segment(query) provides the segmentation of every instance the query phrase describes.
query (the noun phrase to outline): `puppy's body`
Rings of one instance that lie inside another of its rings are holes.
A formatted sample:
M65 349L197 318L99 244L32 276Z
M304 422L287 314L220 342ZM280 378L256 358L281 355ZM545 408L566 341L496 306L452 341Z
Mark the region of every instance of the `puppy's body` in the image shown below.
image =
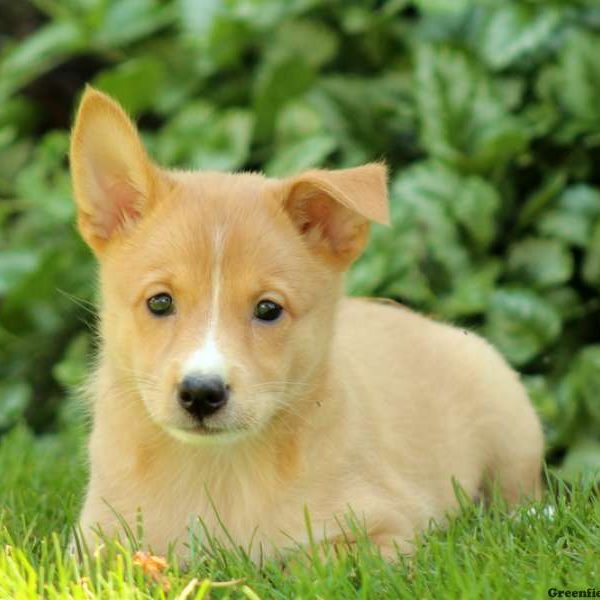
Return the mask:
M146 541L157 553L187 541L189 529L202 539L199 517L210 534L249 548L254 556L306 540L305 507L317 539L341 539L343 517L350 510L364 523L371 538L387 553L397 544L408 551L414 533L456 506L453 478L472 496L480 495L487 480L497 483L509 502L538 493L542 443L539 423L515 374L489 345L475 335L433 322L403 308L374 301L342 299L343 272L365 245L368 219L387 220L384 171L375 165L337 172L313 171L282 182L251 174L162 172L148 162L134 129L121 110L103 95L89 91L78 116L71 153L80 229L100 259L102 353L92 388L94 424L90 445L91 479L81 523L86 534L99 525L108 534L120 529L117 514L132 525L141 511ZM191 413L181 387L188 378L225 384L220 405L209 413ZM159 316L149 313L149 300L167 294L176 308ZM282 309L275 319L263 320L256 308L265 299Z
M506 498L513 503L523 494L538 494L542 442L538 421L516 377L489 345L475 335L431 321L403 308L347 298L341 302L331 356L311 391L302 397L293 410L256 437L223 446L219 444L190 446L174 440L139 412L134 402L122 400L129 392L117 390L109 368L100 371L96 386L95 427L91 442L92 478L82 522L84 530L100 522L106 529L119 528L114 509L134 523L137 509L143 513L147 542L159 552L170 542L189 539L187 528L199 516L215 535L226 538L215 511L234 540L256 553L290 545L290 540L307 541L303 507L308 507L316 538L341 536L334 517L342 518L350 508L365 522L371 538L386 551L393 552L394 542L408 551L414 532L426 526L430 519L442 519L456 504L453 476L472 497L485 491L486 479L497 482Z

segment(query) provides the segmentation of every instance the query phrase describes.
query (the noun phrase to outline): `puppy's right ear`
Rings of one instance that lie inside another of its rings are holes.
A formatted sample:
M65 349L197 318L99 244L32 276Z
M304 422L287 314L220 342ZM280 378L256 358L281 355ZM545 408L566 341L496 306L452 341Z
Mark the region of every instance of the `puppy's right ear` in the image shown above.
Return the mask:
M81 235L96 254L100 254L110 240L123 234L145 214L150 210L156 194L159 176L146 154L135 126L120 106L107 95L88 87L83 96L77 115L71 137L70 164L74 194L78 210L78 225Z

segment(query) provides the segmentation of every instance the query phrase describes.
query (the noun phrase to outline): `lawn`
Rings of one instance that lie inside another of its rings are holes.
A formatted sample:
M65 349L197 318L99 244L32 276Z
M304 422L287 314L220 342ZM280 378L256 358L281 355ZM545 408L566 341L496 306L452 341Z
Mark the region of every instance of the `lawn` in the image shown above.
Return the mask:
M184 571L171 557L165 557L167 565L136 559L135 548L107 547L103 556L76 563L66 551L70 527L75 520L85 480L84 428L70 425L61 432L35 437L24 427L15 428L0 439L0 599L55 598L269 598L497 598L548 597L548 588L577 589L600 588L600 496L596 487L584 484L572 489L550 476L551 490L540 504L525 506L510 514L497 501L488 509L465 502L461 513L444 529L434 526L421 537L415 557L389 564L380 559L370 545L362 543L355 554L317 558L298 552L284 568L277 560L258 566L249 563L241 552L216 547L207 552L198 552Z

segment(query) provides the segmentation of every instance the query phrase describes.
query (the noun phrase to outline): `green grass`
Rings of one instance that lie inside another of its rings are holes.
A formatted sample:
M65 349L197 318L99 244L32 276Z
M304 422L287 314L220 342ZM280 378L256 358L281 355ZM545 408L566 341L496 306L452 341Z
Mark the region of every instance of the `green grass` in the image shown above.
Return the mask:
M466 503L461 513L444 529L433 527L421 537L415 557L389 564L382 560L368 543L361 543L355 554L323 559L299 552L284 568L277 560L255 567L238 551L213 548L208 552L199 552L184 571L170 556L161 581L153 582L133 560L132 551L112 544L103 556L78 564L65 552L71 524L75 521L85 479L83 436L76 430L34 438L23 426L0 438L0 599L55 598L177 598L188 585L189 598L277 598L499 598L546 597L549 587L573 589L600 588L600 498L592 486L582 486L571 492L557 480L535 513L528 505L509 515L498 502L487 508ZM544 506L554 506L554 517L542 511Z

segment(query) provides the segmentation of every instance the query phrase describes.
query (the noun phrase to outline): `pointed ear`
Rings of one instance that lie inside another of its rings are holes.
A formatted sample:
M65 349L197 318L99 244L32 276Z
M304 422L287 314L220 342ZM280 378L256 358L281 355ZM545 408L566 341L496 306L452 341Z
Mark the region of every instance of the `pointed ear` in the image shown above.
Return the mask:
M149 210L154 197L158 178L157 172L147 157L135 126L120 106L107 95L88 87L83 96L77 115L71 137L70 164L74 193L78 211L78 227L83 238L96 253L100 253L109 240L127 230Z
M311 170L285 181L285 189L284 206L290 217L310 248L340 268L345 269L362 253L368 237L369 221L373 221L383 224L389 224L389 210L387 194L387 168L382 164L371 163L360 167L340 170Z

